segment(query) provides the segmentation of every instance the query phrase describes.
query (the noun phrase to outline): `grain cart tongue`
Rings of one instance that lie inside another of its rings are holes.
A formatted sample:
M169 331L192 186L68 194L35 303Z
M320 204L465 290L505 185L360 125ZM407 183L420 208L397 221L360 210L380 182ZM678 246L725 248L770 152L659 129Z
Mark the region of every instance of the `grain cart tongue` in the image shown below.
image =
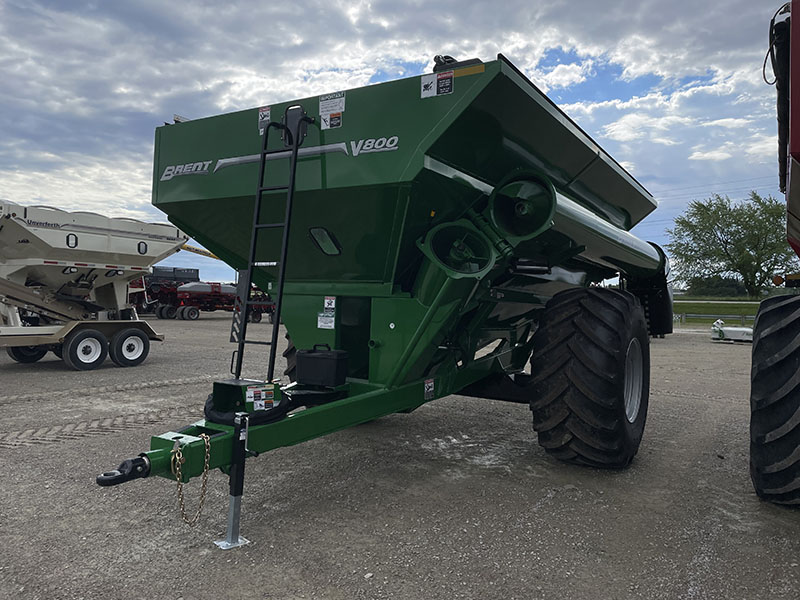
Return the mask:
M649 374L648 334L671 333L672 313L663 252L628 232L656 207L654 198L501 55L496 61L446 64L431 74L158 128L153 201L177 225L242 273L243 291L251 281L274 296L288 335L286 380L274 377L278 317L275 322L265 380L241 380L242 353L248 347L245 292L233 325L232 380L215 382L203 419L185 429L152 438L150 450L97 479L104 486L155 474L184 482L218 467L231 476L231 507L226 548L239 544L238 524L245 456L294 444L391 413L409 412L427 402L452 394L530 403L540 444L556 458L615 469L627 465L638 449L647 410ZM594 284L619 275L622 289L599 288Z
M23 206L0 199L0 344L16 362L35 363L51 350L75 370L88 370L100 366L108 354L119 366L136 366L146 359L150 341L164 339L142 320L128 302L128 283L150 271L151 265L177 251L188 237L172 225L148 223L126 218L110 218L90 212L69 212L45 206Z

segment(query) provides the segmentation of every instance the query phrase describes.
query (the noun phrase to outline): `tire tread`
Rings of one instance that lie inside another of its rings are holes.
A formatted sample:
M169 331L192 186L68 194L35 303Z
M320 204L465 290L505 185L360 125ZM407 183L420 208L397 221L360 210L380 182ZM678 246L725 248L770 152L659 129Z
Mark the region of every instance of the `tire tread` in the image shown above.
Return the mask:
M630 324L637 321L647 335L644 314L638 300L631 294L623 291L595 288L579 288L563 292L553 297L547 305L534 339L531 386L533 390L531 404L534 428L537 432L540 445L551 455L566 462L605 468L621 468L628 465L637 451L640 438L632 441L626 437L626 426L631 427L624 417L624 408L620 419L620 390L625 381L620 381L621 347L627 343L626 333ZM642 420L646 416L649 363L647 348L643 347L643 377Z
M754 326L751 379L750 408L750 472L755 491L762 499L779 504L800 505L800 296L787 295L770 298L761 303Z

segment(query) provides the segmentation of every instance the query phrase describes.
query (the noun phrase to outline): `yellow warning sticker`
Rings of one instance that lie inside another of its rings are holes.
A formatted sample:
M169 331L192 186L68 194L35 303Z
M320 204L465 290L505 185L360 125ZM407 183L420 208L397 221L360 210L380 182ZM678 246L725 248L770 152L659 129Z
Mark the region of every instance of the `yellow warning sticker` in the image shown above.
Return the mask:
M454 70L454 77L458 77L472 75L482 73L485 71L485 64L478 64Z

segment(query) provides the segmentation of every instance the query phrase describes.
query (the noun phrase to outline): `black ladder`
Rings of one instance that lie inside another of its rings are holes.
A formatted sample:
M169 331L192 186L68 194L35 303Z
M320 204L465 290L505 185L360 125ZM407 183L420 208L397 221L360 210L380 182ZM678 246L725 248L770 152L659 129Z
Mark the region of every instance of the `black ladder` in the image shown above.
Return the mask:
M231 371L236 379L240 379L242 370L245 346L249 344L270 346L270 352L266 382L273 382L284 287L289 232L295 183L298 149L306 135L307 124L314 122L314 118L308 116L301 105L294 105L287 108L281 122L270 121L264 129L260 158L259 175L254 204L253 224L247 269L240 272L231 330L231 341L238 344L231 361ZM263 299L252 299L251 294L254 268L278 267L278 273L272 327L271 342L249 340L246 338L248 318L253 305L263 303ZM283 228L280 260L256 261L258 234L262 229ZM282 190L287 192L284 217L284 222L260 224L260 220L263 193ZM264 186L266 163L270 156L281 158L289 156L289 178L287 186ZM269 132L272 128L279 129L286 149L268 151Z

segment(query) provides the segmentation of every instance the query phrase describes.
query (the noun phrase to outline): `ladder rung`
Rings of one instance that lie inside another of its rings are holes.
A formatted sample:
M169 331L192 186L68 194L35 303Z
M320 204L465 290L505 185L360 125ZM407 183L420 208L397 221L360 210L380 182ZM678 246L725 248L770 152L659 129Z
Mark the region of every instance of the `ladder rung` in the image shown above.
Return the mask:
M260 261L262 262L257 262L251 263L251 266L260 267L273 267L278 266L279 262L277 261Z
M288 186L282 185L278 186L270 186L260 187L258 188L258 192L274 191L284 190L288 190Z
M248 344L260 345L271 346L271 342L263 341L244 340L243 343Z
M285 223L268 223L266 224L257 224L254 226L256 229L271 228L283 227Z

